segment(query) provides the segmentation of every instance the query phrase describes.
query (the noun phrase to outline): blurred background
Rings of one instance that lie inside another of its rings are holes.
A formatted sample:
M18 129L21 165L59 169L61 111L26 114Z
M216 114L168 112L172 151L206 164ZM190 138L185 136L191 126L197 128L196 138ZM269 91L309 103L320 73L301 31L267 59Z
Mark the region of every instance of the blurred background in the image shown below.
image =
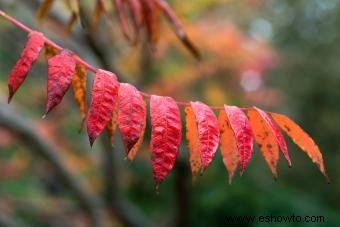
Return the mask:
M114 147L110 145L104 132L91 150L85 130L78 134L81 118L70 91L61 103L45 120L41 119L46 101L46 62L42 54L10 105L6 105L7 95L7 78L25 43L26 34L0 17L0 226L228 226L225 216L238 215L324 215L325 223L308 223L312 226L340 226L340 173L339 169L340 157L339 123L340 119L340 0L172 0L168 2L180 18L185 30L203 56L199 62L187 50L176 37L167 22L162 17L159 39L153 54L145 38L141 39L138 45L130 45L122 34L114 12L107 17L102 17L97 30L92 33L82 29L79 20L69 35L65 36L65 27L71 12L63 0L57 0L42 25L36 21L36 12L41 1L0 0L0 8L28 26L40 31L63 47L73 50L92 65L115 72L120 80L132 83L141 90L153 94L173 96L180 101L200 100L211 105L227 104L247 107L255 105L266 110L284 113L300 124L315 140L321 149L332 183L327 184L317 168L306 155L289 140L288 144L292 161L292 168L288 168L282 156L278 164L279 178L275 182L257 146L248 168L243 176L236 175L232 184L228 184L228 176L219 151L210 167L192 184L188 162L188 152L183 138L176 166L157 192L154 187L149 155L150 127L147 128L143 144L134 162L130 165L125 159L119 132L116 133ZM83 0L85 18L91 18L95 4L95 0ZM270 226L304 226L305 223L269 223ZM260 226L261 223L243 223L243 226ZM89 72L89 88L93 77Z

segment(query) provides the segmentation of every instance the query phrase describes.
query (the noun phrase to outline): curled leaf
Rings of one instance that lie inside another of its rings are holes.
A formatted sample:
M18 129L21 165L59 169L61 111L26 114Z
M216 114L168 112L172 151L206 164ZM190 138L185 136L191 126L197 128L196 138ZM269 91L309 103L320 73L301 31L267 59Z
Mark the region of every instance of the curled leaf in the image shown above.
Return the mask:
M214 113L210 108L210 107L200 102L190 102L192 108L195 116L197 125L198 133L199 148L200 154L201 159L202 171L208 167L212 160L215 155L218 146L219 140L219 131L218 122L216 117Z
M132 40L129 29L127 17L124 7L123 2L122 0L113 0L113 2L117 11L118 18L120 25L121 30L123 34L128 41L132 42Z
M47 100L45 116L56 106L60 103L66 92L71 84L73 76L75 72L76 60L72 57L71 52L67 50L63 50L61 53L53 57L48 60L48 71L47 94Z
M44 48L45 50L44 55L46 60L48 60L52 57L58 54L59 51L54 47L47 43L45 43Z
M278 145L276 141L276 138L270 126L262 117L259 112L252 108L248 110L248 115L253 133L255 138L255 140L259 147L262 155L266 161L275 179L276 177L277 179L277 164L279 157L279 149Z
M148 40L152 50L155 50L155 47L159 39L160 27L160 12L159 8L155 6L154 0L142 0L142 2L143 16L148 36Z
M39 7L37 11L37 18L40 24L41 23L42 23L46 16L48 12L52 6L55 0L44 0L42 4Z
M271 115L275 121L280 127L280 128L286 132L288 136L292 139L294 143L300 147L312 160L319 168L319 169L326 178L328 182L329 180L326 170L321 152L319 148L310 136L299 126L296 123L286 116L281 114L271 113Z
M196 118L191 106L186 106L188 107L185 107L186 130L186 137L188 142L189 158L190 165L192 174L192 178L194 182L195 180L197 175L201 169L201 160L199 147L198 132L196 121Z
M219 119L218 117L219 122L220 134L220 149L224 164L228 172L229 176L229 182L231 185L232 179L237 168L237 166L239 162L239 154L238 150L235 136L230 124L230 123L224 110L221 110L219 114Z
M146 124L146 105L139 91L135 87L131 85L126 83L121 83L119 91L119 108L118 115L119 127L122 138L127 156L128 160L131 162L134 158L137 153L140 146L143 140L144 133Z
M24 81L32 65L37 59L42 48L43 48L45 40L43 34L38 32L33 31L28 34L28 39L22 52L11 72L8 79L8 83L9 93L8 102L10 102L13 96L18 89Z
M169 172L173 168L178 154L178 150L180 145L181 139L181 122L179 109L176 102L170 97L164 97L152 95L150 99L150 107L151 125L152 129L151 136L152 168L156 185L156 188L158 188L159 184L165 179Z
M248 119L244 113L241 109L235 106L229 106L225 105L224 107L230 124L232 128L236 138L236 142L240 158L240 165L241 175L242 175L246 168L250 160L252 155L253 145L253 137L250 124L249 123Z
M99 69L95 74L95 78L93 83L92 92L91 102L88 113L87 122L87 130L89 138L90 144L92 146L94 142L99 135L103 130L112 117L112 113L116 104L118 100L118 94L119 84L115 75L111 72Z
M100 20L102 14L106 12L106 10L105 5L103 0L97 0L95 7L94 13L93 13L91 21L91 30L92 32L96 31L97 28L99 24Z
M291 162L288 151L287 145L284 138L282 134L278 128L275 123L272 119L267 113L260 109L256 107L253 108L261 115L261 116L265 122L270 128L272 132L275 136L276 137L276 141L278 144L288 164L288 166L291 166Z
M69 6L71 10L71 15L66 28L66 35L69 35L71 33L72 29L75 25L79 17L80 11L79 4L79 0L68 0Z
M75 73L72 79L72 88L74 97L79 109L81 116L82 121L80 129L84 128L83 127L83 124L85 120L86 114L86 86L87 76L87 72L86 68L82 65L78 64L76 64L76 68Z

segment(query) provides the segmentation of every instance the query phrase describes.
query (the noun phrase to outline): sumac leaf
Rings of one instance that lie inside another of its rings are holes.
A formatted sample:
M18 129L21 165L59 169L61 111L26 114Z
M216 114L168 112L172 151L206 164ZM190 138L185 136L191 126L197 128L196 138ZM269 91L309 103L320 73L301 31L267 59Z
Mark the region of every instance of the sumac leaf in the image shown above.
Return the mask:
M258 145L262 155L266 161L275 179L277 178L277 164L279 157L279 149L278 145L276 141L276 138L271 128L267 123L262 117L259 112L252 108L248 110L248 115L255 140Z
M37 11L37 18L40 24L41 23L42 23L48 12L52 6L55 0L44 0L42 4L39 7Z
M59 51L54 47L47 43L45 43L44 48L45 52L44 53L45 59L48 60L52 57L58 54Z
M115 133L117 128L118 122L118 100L115 104L114 109L113 109L111 118L107 124L106 126L108 138L111 144L113 144L113 141Z
M44 44L44 38L43 34L38 32L33 31L28 34L28 39L22 52L11 72L8 79L8 83L9 93L8 102L10 102L14 94L24 81L32 65L37 59L42 48L43 48Z
M239 162L239 154L238 150L235 136L228 119L225 111L221 110L219 114L219 119L218 117L219 122L220 134L220 149L224 164L228 172L229 178L229 183L231 184L234 174L237 168L237 166Z
M182 135L181 130L181 122L179 109L176 102L170 97L164 97L152 95L150 99L150 107L151 125L152 129L151 136L152 167L154 178L156 184L156 188L158 188L159 184L165 179L169 172L173 167L175 163L177 157Z
M128 21L127 17L123 3L123 0L113 0L113 2L117 11L117 14L120 25L121 30L123 34L128 41L132 42L132 39L129 30Z
M218 146L219 140L219 131L218 122L216 117L214 113L210 108L210 107L200 102L190 102L191 106L195 115L196 121L197 122L198 136L200 155L201 159L202 171L206 169L209 165L215 155Z
M271 115L275 121L280 127L280 128L286 132L288 136L292 139L294 143L300 147L312 160L319 168L319 169L324 176L325 176L327 181L329 181L329 178L327 174L323 159L321 152L319 148L310 136L299 126L296 123L286 116L281 114L271 113Z
M111 72L99 69L95 74L95 78L93 83L92 92L91 102L88 113L87 120L87 130L91 147L99 135L103 130L112 117L112 113L116 104L118 100L118 94L119 84L115 75Z
M46 111L45 116L56 106L60 103L66 92L70 86L72 81L72 78L75 73L76 61L72 56L71 52L67 50L63 50L61 53L53 57L48 60L48 70L47 93L47 98Z
M80 112L82 121L80 129L84 128L83 127L83 124L85 120L86 114L86 102L87 98L86 97L86 86L87 76L87 72L86 68L82 65L78 64L76 64L76 68L75 73L72 79L72 88L74 97Z
M240 160L240 165L241 175L242 175L246 168L251 158L253 149L253 137L250 124L247 117L241 109L235 106L229 106L225 105L224 107L229 121L232 129L233 129L236 139L237 147L239 152Z
M138 40L139 35L141 26L142 26L143 17L142 16L142 8L140 0L127 0L129 7L132 20L132 22L135 38L134 37L133 43L136 43Z
M78 19L80 14L79 1L80 0L68 0L69 6L71 10L71 15L66 27L66 28L65 32L67 36L68 35L71 33L72 29L75 25Z
M267 125L268 125L275 136L276 137L276 141L278 144L287 162L289 167L291 166L291 162L288 151L288 148L285 140L284 137L278 128L275 123L269 115L264 111L256 107L253 108L261 115L261 116Z
M201 168L201 160L199 147L198 132L195 114L194 113L191 106L186 106L188 107L185 107L186 130L186 136L188 143L189 157L189 161L191 169L192 175L192 180L195 181L196 179L197 174L200 172Z
M95 32L99 24L100 20L102 14L106 12L105 5L103 0L97 0L95 7L95 9L91 19L91 31L94 32ZM85 19L81 19L84 21L85 21ZM83 16L82 13L81 16ZM82 22L83 24L85 23L83 22Z
M157 43L159 39L160 27L160 12L159 8L155 5L154 0L142 0L142 2L143 16L148 36L148 41L150 45L152 50L155 50L156 46Z
M134 158L137 153L140 146L143 140L144 133L146 124L146 104L139 91L133 86L129 84L125 83L121 83L119 91L119 105L118 116L119 128L122 138L127 156L127 159L131 162Z

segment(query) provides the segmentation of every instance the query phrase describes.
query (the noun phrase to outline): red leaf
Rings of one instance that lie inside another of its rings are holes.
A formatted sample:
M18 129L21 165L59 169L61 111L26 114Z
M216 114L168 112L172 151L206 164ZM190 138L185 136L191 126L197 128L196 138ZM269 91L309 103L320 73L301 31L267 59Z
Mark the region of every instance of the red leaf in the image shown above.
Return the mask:
M87 122L87 130L91 147L99 135L103 130L112 117L112 113L116 104L118 100L118 94L119 84L115 75L111 72L99 69L96 73L95 78L93 83L92 92L91 102L88 113Z
M283 154L289 166L291 166L291 162L288 151L287 145L284 138L282 134L278 128L275 123L267 113L260 109L256 107L253 108L259 113L266 123L267 124L269 125L272 131L276 138L276 142L278 143Z
M24 81L32 65L36 60L38 57L41 50L44 45L45 40L43 34L38 32L33 31L28 35L28 39L22 52L20 56L10 74L8 80L9 95L8 102L10 102L14 94Z
M52 109L60 103L66 92L70 86L72 81L72 78L75 73L76 62L74 58L72 57L71 52L67 50L63 50L61 53L53 57L48 60L48 71L47 94L47 100L46 111L45 115L49 113Z
M173 167L175 163L177 157L182 135L181 130L181 122L179 109L175 101L170 97L164 97L152 95L150 99L150 111L152 131L151 134L152 168L157 189L159 184L165 179L169 172Z
M210 107L200 102L191 102L191 106L195 115L197 124L198 132L199 147L202 167L202 171L208 167L212 160L216 152L218 146L219 140L219 128L217 119L214 113L210 108Z
M241 175L242 175L248 164L250 160L252 155L253 145L253 137L250 125L248 120L246 116L242 110L235 106L229 106L225 105L224 107L228 117L228 119L234 132L236 138L238 151L239 151L240 159L240 163Z
M118 119L120 132L121 134L128 160L131 161L133 160L143 139L144 132L146 123L146 105L139 91L133 86L129 84L125 83L121 83L119 91L119 102Z

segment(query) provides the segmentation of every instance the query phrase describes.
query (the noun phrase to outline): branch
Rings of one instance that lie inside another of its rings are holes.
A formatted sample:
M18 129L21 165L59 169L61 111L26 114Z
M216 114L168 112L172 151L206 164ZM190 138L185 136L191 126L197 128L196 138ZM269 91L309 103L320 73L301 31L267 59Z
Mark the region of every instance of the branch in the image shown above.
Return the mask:
M93 226L102 226L102 220L100 209L102 202L97 199L96 197L85 190L86 187L66 168L58 154L60 153L54 146L47 142L43 136L38 133L31 123L27 123L26 119L21 118L13 112L9 110L8 106L2 102L0 102L0 126L4 127L11 131L19 136L26 145L30 148L32 152L36 152L43 157L49 161L53 166L63 181L66 187L70 189L74 194L80 203L87 211L91 217Z
M12 23L16 26L24 31L28 32L32 32L33 30L24 25L18 21L1 10L0 11L0 16L1 16ZM89 64L84 60L78 56L76 55L74 56L73 56L77 62L85 67L89 70L95 73L99 70L95 67ZM49 39L45 37L45 42L55 48L55 49L59 51L60 51L64 49ZM180 106L189 106L191 105L190 102L182 102L176 101L176 103ZM223 110L225 108L222 106L210 106L211 109L219 110ZM150 98L151 94L150 94L143 92L140 91L141 95L145 97L146 98ZM247 108L241 108L239 109L245 110L249 109Z

